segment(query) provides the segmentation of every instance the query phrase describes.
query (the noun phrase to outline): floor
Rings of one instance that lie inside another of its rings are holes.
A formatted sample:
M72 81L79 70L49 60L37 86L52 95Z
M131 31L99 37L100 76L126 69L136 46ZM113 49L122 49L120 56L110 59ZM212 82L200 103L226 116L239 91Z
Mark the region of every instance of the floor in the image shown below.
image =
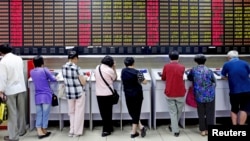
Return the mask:
M62 131L58 130L58 127L50 127L48 130L52 132L52 133L49 137L41 139L37 139L37 134L35 130L29 131L22 137L20 137L19 141L33 141L37 140L48 141L97 141L130 141L128 140L137 141L207 141L207 136L201 136L199 133L197 124L193 125L188 125L184 128L186 129L181 129L179 137L175 137L168 129L168 125L159 125L156 130L152 129L150 130L148 129L146 137L143 138L139 136L133 139L130 138L130 132L131 126L129 125L125 125L121 131L120 127L115 127L115 131L109 136L105 137L101 137L101 126L95 126L93 130L94 131L91 131L86 127L82 136L78 137L68 137L68 136L69 127L64 127ZM3 141L3 137L7 135L7 131L5 130L1 130L0 133L0 141Z

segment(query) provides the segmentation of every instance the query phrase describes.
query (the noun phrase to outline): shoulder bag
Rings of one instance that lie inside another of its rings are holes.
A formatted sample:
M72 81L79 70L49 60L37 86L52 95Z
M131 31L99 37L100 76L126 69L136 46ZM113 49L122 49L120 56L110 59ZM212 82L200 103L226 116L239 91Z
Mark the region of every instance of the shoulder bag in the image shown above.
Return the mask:
M102 74L100 69L101 65L99 67L99 71L100 75L105 83L109 88L113 95L112 96L112 102L113 104L117 104L119 100L119 95L116 90L111 88L104 78Z

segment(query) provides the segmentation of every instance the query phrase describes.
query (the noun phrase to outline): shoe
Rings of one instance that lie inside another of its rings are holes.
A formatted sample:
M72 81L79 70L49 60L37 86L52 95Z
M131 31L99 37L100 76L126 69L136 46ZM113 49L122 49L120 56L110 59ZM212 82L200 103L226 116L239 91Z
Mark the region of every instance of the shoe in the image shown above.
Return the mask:
M25 129L25 132L19 135L20 136L24 136L27 132Z
M19 139L15 140L13 139L9 139L9 136L4 136L4 141L19 141Z
M40 139L50 136L51 132L48 132L44 135L38 135L38 139Z
M206 132L205 131L201 131L200 135L201 133L201 136L205 136L206 134Z
M73 137L80 137L82 135L73 135Z
M52 132L47 132L45 135L49 136L51 133Z
M145 137L146 136L146 132L147 130L144 126L141 130L141 137Z
M177 137L178 137L180 133L178 132L179 133L174 133L174 136Z
M69 133L68 135L69 137L73 137L75 135L73 133Z
M139 134L137 131L135 134L131 134L131 138L134 138L140 135Z
M172 130L171 126L168 126L169 131L172 132Z
M102 135L102 137L107 137L105 136L111 135L111 132L103 132Z

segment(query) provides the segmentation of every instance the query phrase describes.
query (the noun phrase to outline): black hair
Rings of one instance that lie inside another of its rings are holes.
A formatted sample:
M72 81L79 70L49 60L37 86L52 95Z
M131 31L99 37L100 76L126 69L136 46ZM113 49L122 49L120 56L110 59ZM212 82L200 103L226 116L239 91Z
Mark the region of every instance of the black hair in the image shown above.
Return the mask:
M12 48L8 45L10 44L3 44L1 45L0 46L0 52L4 54L6 54L12 52Z
M74 59L75 57L78 58L78 53L76 51L72 50L73 51L69 51L68 54L68 59Z
M127 57L124 59L124 63L126 67L131 66L134 64L134 58L132 57Z
M101 61L101 63L109 66L110 67L112 67L114 65L114 61L112 57L107 55L107 56L104 57Z
M169 56L170 60L178 60L179 58L179 52L175 50L174 50L170 52L169 51Z
M197 54L194 58L194 61L199 65L204 65L206 61L206 59L205 55L201 54Z
M41 56L37 56L33 58L33 63L35 67L41 67L44 63L43 57Z

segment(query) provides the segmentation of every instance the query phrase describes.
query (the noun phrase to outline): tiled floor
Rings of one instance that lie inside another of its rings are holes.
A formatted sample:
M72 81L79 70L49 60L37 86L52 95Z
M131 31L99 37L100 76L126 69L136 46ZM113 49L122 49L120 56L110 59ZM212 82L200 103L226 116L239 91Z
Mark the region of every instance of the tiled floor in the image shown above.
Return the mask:
M171 132L167 129L168 125L163 125L157 126L156 130L152 129L147 131L147 135L143 138L139 136L138 138L132 139L130 137L130 132L131 126L127 125L123 128L122 132L120 128L120 127L115 128L115 130L112 134L112 135L105 137L101 137L101 126L98 126L93 129L93 131L90 131L89 128L85 128L85 130L83 136L77 137L68 137L68 133L69 129L70 128L66 127L61 131L56 127L52 127L48 129L53 133L49 136L49 137L41 139L37 139L37 134L35 130L27 132L26 136L20 137L20 141L33 141L37 140L46 141L131 141L129 140L136 141L188 141L207 141L207 136L204 136L206 137L200 135L198 129L198 125L187 125L185 129L181 129L180 136L178 137L173 136ZM1 130L0 133L0 141L3 141L3 136L7 135L7 131L5 130Z

